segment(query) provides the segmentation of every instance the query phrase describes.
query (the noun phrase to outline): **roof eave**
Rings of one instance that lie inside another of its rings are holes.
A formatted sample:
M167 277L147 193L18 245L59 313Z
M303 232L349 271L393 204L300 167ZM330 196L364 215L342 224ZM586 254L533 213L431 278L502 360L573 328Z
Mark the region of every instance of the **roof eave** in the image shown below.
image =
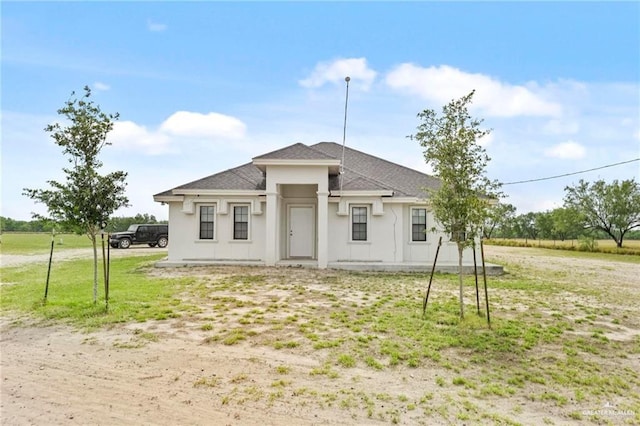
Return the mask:
M405 196L403 197L398 197L388 198L384 200L384 204L385 203L411 204L426 205L431 205L431 203L428 199L417 197Z
M201 195L216 195L227 196L231 195L238 196L258 196L267 194L265 190L249 190L227 189L228 190L220 189L174 189L173 192L174 195L190 195L194 196Z
M168 202L179 202L183 201L183 197L182 196L170 195L154 195L153 198L155 202L159 202L163 203Z
M341 190L343 191L337 190L331 190L331 196L361 196L372 197L370 196L379 197L393 197L395 191L389 190Z

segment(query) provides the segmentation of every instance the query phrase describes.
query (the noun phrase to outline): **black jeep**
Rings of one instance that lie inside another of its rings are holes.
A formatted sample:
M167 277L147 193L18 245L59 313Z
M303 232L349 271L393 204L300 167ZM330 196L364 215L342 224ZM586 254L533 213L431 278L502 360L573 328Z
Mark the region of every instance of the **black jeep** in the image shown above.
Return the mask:
M128 249L132 244L147 244L151 247L157 246L164 249L168 244L168 224L134 224L129 226L128 231L112 233L109 239L109 244L114 248Z

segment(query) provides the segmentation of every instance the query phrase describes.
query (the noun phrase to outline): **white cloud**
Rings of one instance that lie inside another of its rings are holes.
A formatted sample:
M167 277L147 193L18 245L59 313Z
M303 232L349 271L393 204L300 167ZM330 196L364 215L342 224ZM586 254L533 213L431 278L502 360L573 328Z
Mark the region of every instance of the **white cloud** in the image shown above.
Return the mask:
M166 24L155 22L149 19L148 21L147 19L147 29L152 32L161 32L165 31L168 27Z
M456 68L445 65L425 68L409 63L405 63L398 66L388 73L386 80L387 85L394 89L417 95L428 100L443 104L467 94L472 90L476 90L473 101L473 107L480 108L484 114L497 117L530 116L559 116L563 110L559 104L546 100L536 92L538 88L534 83L524 86L505 83L483 74L465 72Z
M105 91L110 90L110 86L104 83L100 82L95 82L93 86L95 90L101 91Z
M301 86L309 88L315 88L323 86L325 83L344 84L345 77L349 76L353 82L358 82L359 86L362 90L368 90L375 79L377 72L368 67L366 58L349 58L347 59L339 59L332 61L318 63L310 76L303 80L298 81Z
M131 121L122 121L114 123L113 129L108 136L109 141L114 147L127 150L142 151L149 154L160 154L170 152L170 138L166 135L159 132L150 131L144 126L139 125Z
M246 129L245 124L237 118L213 112L206 114L184 111L178 111L173 114L163 122L160 128L161 131L175 136L202 138L216 138L220 137L237 139L244 136Z
M581 145L573 141L569 140L569 141L557 144L545 150L545 155L548 157L564 159L580 159L585 157L586 153L586 149Z
M246 130L245 124L237 118L213 112L206 114L184 111L178 111L170 116L156 129L151 129L131 121L124 121L116 122L113 129L109 134L108 139L113 146L120 149L138 151L148 154L155 155L176 152L179 144L187 140L198 140L208 142L216 140L239 139L244 137Z

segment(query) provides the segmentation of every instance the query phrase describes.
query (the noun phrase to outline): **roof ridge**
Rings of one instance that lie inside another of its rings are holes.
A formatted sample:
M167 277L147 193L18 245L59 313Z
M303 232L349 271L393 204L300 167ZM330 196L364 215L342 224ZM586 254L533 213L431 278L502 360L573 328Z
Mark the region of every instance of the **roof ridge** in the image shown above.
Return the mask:
M423 175L428 177L437 179L436 177L420 171L411 168L398 163L393 162L382 158L350 147L345 145L346 149L353 151L359 154L374 158L396 167L400 167L407 170ZM323 141L325 142L320 142L313 145L318 145L322 143L327 144L338 145L336 146L342 147L341 145L335 142ZM309 147L313 148L313 146Z
M265 153L255 157L253 157L253 161L257 160L272 159L303 159L309 155L304 155L300 158L295 157L286 157L288 156L278 157L282 153L291 152L295 152L296 149L306 154L306 153L310 152L320 157L320 159L336 159L335 157L319 150L313 148L301 142L297 142L288 146Z
M394 191L395 192L400 192L404 193L403 191L395 187L394 187L388 183L380 181L376 179L365 175L352 169L345 167L343 168L359 176L360 177L375 183L380 186L384 187L388 187Z
M384 182L378 180L374 178L363 174L342 164L343 170L347 170L364 179L373 182L382 187L389 187L392 186ZM397 188L391 187L394 192L403 192ZM340 146L340 145L334 142L318 142L321 143L325 143L332 144ZM309 146L310 149L317 150L313 146ZM334 158L332 155L324 153L325 155L329 155ZM375 158L379 157L371 156ZM353 151L360 152L355 150ZM322 151L316 150L320 152ZM396 163L391 163L394 164Z
M227 171L232 173L237 176L249 183L251 184L255 184L256 183L252 181L242 174L238 172L238 169L247 165L248 164L253 164L251 163L247 163L247 164L234 168L227 170Z
M319 143L330 143L338 145L334 142L320 142L313 145L306 146L316 152L330 157L336 159L341 159L322 151L315 148L314 147L314 146L319 144Z

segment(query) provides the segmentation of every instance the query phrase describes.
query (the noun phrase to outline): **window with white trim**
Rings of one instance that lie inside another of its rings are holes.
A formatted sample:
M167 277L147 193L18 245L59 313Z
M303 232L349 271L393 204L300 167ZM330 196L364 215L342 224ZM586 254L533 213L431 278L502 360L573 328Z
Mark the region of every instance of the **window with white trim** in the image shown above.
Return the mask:
M411 240L414 242L422 242L426 241L426 208L411 208Z
M368 221L368 207L364 206L353 206L351 209L351 237L352 241L367 241Z
M233 207L234 220L233 225L233 240L249 240L249 205L237 205Z
M215 235L215 206L211 205L201 205L199 211L199 239L204 240L213 240Z

